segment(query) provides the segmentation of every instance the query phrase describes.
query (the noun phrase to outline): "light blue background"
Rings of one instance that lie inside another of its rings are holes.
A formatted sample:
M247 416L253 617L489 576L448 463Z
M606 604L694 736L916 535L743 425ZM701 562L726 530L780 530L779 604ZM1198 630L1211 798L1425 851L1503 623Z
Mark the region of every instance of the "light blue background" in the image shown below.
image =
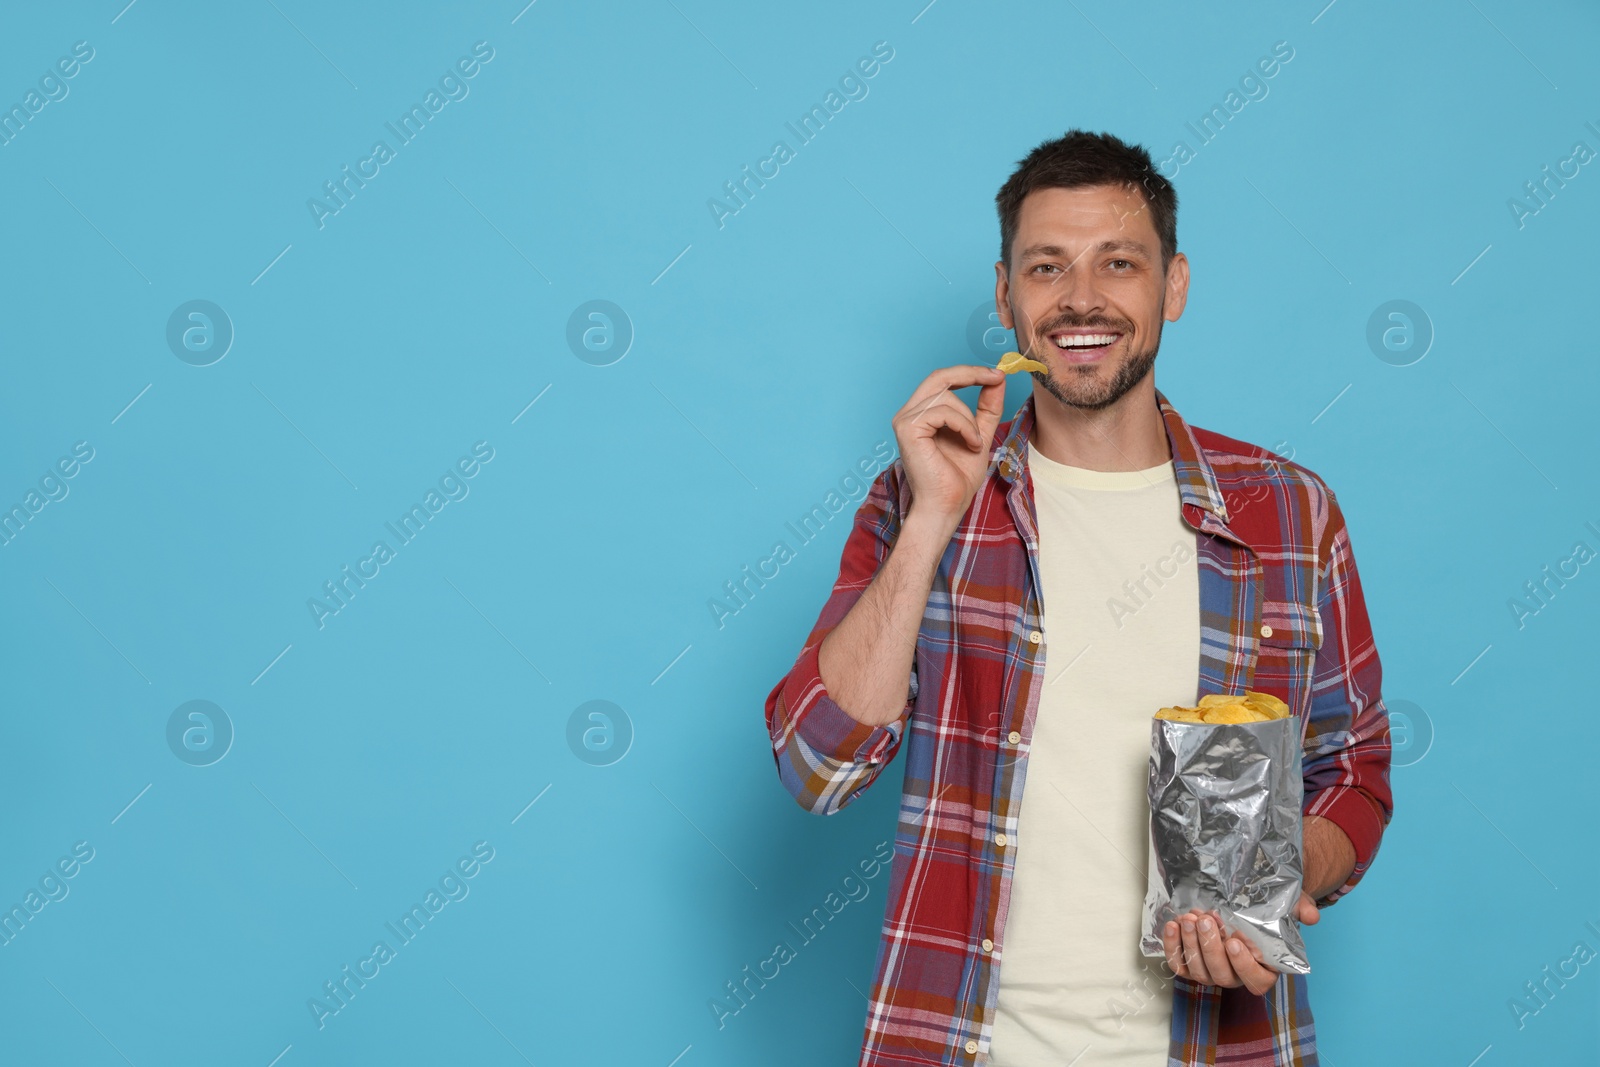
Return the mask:
M687 1067L854 1063L887 875L720 1029L708 1004L892 833L899 768L837 818L804 814L777 783L761 703L793 661L837 571L846 513L719 629L707 603L891 432L889 419L931 368L971 360L968 318L992 297L996 190L1029 148L1074 126L1116 132L1163 157L1280 40L1295 56L1175 178L1193 282L1188 312L1165 331L1157 383L1192 423L1271 447L1285 445L1336 489L1350 524L1390 698L1418 706L1434 740L1393 772L1397 815L1365 883L1308 934L1321 1047L1330 1065L1595 1063L1600 964L1589 964L1519 1029L1508 1003L1600 926L1593 810L1594 656L1600 577L1589 565L1520 629L1507 602L1600 527L1590 398L1598 382L1591 315L1600 171L1588 165L1520 229L1506 203L1581 140L1600 150L1599 17L1592 5L1471 0L1394 8L1361 0L1193 5L832 3L773 8L697 0L420 4L92 2L7 8L0 25L0 103L16 102L80 39L95 56L0 154L5 213L1 498L8 508L81 439L96 455L0 554L5 615L0 903L15 903L80 839L96 855L0 954L0 1061L33 1064L621 1063ZM479 440L496 450L469 488L319 631L305 604ZM320 1031L306 1005L479 840L496 850L469 887ZM480 40L495 58L320 231L305 204ZM880 41L894 59L722 229L707 205ZM237 334L225 359L195 368L167 349L168 315L193 298L224 307ZM220 704L237 733L220 763L187 766L166 745L168 716L193 698ZM620 762L591 767L568 749L567 718L593 698L622 706L636 735ZM568 316L596 298L623 307L637 335L624 359L594 367L567 347ZM1394 298L1420 304L1437 334L1421 361L1394 367L1367 346L1368 317Z

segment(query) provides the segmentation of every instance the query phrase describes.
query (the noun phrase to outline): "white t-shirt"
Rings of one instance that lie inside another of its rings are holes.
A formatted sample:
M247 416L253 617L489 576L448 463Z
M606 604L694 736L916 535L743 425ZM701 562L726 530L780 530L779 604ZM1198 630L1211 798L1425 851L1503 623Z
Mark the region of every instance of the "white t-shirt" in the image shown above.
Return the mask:
M1140 471L1104 472L1070 466L1046 458L1030 445L1028 456L1038 517L1046 658L1043 687L1032 737L1027 740L1027 772L1018 822L1014 875L1003 945L999 946L999 995L990 1062L993 1067L1092 1067L1109 1064L1166 1067L1173 991L1162 960L1144 958L1137 946L1150 852L1146 788L1152 714L1162 706L1195 703L1200 645L1198 570L1194 530L1183 522L1172 462Z

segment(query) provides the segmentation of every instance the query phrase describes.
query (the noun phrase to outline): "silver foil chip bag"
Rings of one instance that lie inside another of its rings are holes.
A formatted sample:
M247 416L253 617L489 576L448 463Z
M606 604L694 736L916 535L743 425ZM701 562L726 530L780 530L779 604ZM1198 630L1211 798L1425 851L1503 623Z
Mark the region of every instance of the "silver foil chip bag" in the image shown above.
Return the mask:
M1269 965L1281 972L1307 974L1310 970L1295 911L1302 888L1302 820L1301 721L1294 715L1269 721L1229 724L1152 719L1152 746L1149 766L1150 846L1147 894L1143 911L1140 948L1146 957L1165 957L1161 933L1165 924L1194 908L1217 911L1225 928L1253 942Z

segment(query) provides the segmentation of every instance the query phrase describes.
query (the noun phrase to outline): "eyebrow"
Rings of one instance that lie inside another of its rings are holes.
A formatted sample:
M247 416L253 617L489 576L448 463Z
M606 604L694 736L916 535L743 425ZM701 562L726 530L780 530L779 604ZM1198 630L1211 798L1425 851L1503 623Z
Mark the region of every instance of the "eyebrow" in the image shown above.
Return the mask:
M1101 252L1132 251L1149 258L1151 251L1141 242L1128 239L1106 239L1090 250ZM1048 244L1035 244L1021 251L1019 258L1026 259L1042 256L1067 258L1067 251L1059 246Z

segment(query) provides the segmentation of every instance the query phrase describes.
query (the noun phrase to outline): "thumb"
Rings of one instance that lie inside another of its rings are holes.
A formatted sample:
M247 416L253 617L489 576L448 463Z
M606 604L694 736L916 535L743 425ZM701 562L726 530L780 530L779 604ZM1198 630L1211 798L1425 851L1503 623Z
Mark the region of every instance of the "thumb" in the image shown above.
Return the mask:
M1316 924L1320 918L1320 911L1310 896L1302 890L1296 909L1298 921L1310 925Z
M1000 381L985 385L981 388L976 407L976 421L978 429L984 438L986 448L992 441L993 435L1002 418L1005 392L1005 380L1002 376Z

